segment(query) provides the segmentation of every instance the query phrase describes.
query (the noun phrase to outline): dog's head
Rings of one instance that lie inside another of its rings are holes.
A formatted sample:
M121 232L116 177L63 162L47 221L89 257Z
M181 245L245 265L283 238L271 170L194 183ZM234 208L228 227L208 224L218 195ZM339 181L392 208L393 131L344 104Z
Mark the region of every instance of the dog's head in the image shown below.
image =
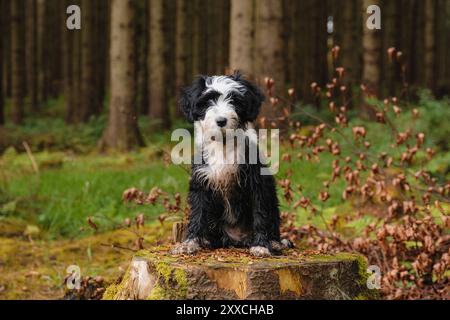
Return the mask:
M243 78L239 73L228 76L201 76L196 79L192 85L182 90L180 105L181 109L189 122L199 121L211 130L237 129L245 123L254 121L258 116L261 105L264 100L264 96L260 90L254 85Z

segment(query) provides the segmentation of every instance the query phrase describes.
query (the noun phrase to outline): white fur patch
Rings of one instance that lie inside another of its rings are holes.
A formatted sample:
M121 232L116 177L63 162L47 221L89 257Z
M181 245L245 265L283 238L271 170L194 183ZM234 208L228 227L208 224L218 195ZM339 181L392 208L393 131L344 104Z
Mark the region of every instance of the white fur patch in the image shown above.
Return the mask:
M220 92L223 96L228 96L229 93L233 92L237 92L243 94L245 91L245 87L239 83L232 79L226 76L213 76L209 78L208 79L206 83L207 90L206 92L214 90L215 91Z
M271 256L271 254L268 248L260 246L254 246L250 248L250 253L255 256L258 257L264 257Z

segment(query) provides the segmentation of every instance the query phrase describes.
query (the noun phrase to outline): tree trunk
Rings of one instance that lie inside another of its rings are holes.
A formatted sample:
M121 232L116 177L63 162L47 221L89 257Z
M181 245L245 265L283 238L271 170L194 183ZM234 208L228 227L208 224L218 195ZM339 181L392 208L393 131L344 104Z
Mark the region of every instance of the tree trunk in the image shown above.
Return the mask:
M5 99L10 96L11 90L11 58L10 60L11 52L11 41L10 43L11 36L11 32L10 28L11 26L10 5L10 1L3 0L3 8L0 14L3 20L3 30L2 35L3 35L0 39L2 41L3 53L3 58L4 64L1 76L1 84L3 87L3 91Z
M46 49L45 58L46 79L47 93L48 97L57 98L61 91L61 50L61 43L60 39L61 33L61 29L55 26L59 26L66 21L61 19L61 17L58 13L61 0L46 0L45 3L46 8L44 28L45 32L44 39L44 45Z
M82 116L81 112L82 108L81 101L81 34L80 30L67 30L66 33L70 39L71 47L71 52L68 53L67 62L71 64L71 77L70 81L71 83L66 119L67 123L74 123L78 122L82 120ZM81 5L80 0L70 1L70 4ZM83 21L82 23L82 29L83 27Z
M435 39L435 6L436 0L424 0L425 11L424 12L425 17L424 24L424 77L424 81L426 86L434 93L435 87L435 46L436 48Z
M176 83L177 101L178 99L181 88L188 85L191 80L191 69L190 63L192 59L192 49L191 38L192 34L190 29L189 10L189 4L188 0L177 0L176 5L176 30L175 53L175 63ZM178 117L182 116L181 109L176 108Z
M193 8L192 23L191 23L193 30L192 40L193 44L192 55L192 71L194 76L196 76L207 73L207 31L205 27L203 18L204 16L204 9L206 6L206 0L194 0L191 1Z
M167 128L170 124L168 105L166 93L166 75L167 61L165 61L164 22L164 0L154 0L150 2L150 42L150 49L148 67L150 76L149 79L149 116L151 121L155 123L155 128Z
M86 122L99 109L97 105L98 101L96 96L95 75L97 64L95 57L95 52L99 49L95 42L95 33L96 29L95 24L95 18L96 0L82 0L81 13L82 13L81 44L81 108L81 121Z
M11 32L12 64L12 120L15 124L19 124L22 122L24 113L24 102L26 74L25 73L25 5L24 0L16 0L11 3L11 17L12 21L11 28Z
M363 0L362 6L363 18L363 37L362 41L363 53L363 60L362 81L366 88L362 94L363 98L362 115L366 117L373 117L373 112L367 103L366 99L371 96L379 96L380 82L381 46L381 37L380 30L370 30L366 25L368 14L365 12L370 5L380 5L380 0Z
M109 64L109 34L110 36L109 28L110 6L110 1L97 0L96 31L95 41L98 43L98 50L96 50L95 60L96 66L96 92L95 96L97 100L95 113L100 114L104 107L104 103L106 92L106 88L109 83L107 80L107 72Z
M29 101L29 109L31 113L37 113L39 109L38 99L37 94L37 56L36 21L37 23L36 14L36 0L28 0L26 3L26 44L27 48L26 53L27 57L26 62L27 86L27 90Z
M4 101L5 97L3 82L3 77L4 55L4 48L3 39L4 38L0 39L0 125L1 127L4 123ZM4 0L0 0L0 34L5 34L5 27L4 29L5 23L4 16L3 11L4 13L5 7Z
M124 151L143 144L139 131L137 123L137 115L135 103L136 90L134 62L135 54L133 37L134 29L134 24L135 4L133 0L112 0L111 5L111 37L110 56L111 94L109 110L108 124L99 145L102 150L110 148Z
M341 48L340 60L345 70L346 75L345 76L347 85L356 85L359 78L358 70L359 58L359 50L355 43L358 43L357 31L359 28L357 21L359 9L358 0L349 0L338 4L342 11L342 30L341 34L342 38L342 43L338 44Z
M62 1L62 7L65 10L61 10L61 15L64 17L61 34L62 36L62 49L63 83L63 91L65 102L66 118L66 122L70 123L72 116L75 113L73 104L74 100L72 96L74 94L73 89L73 74L72 70L73 68L72 59L74 40L74 35L75 31L67 29L65 21L66 17L66 9L69 4L69 0Z
M400 66L395 57L389 57L386 51L390 48L394 48L398 51L401 51L400 44L401 22L399 15L402 9L401 7L401 3L397 1L384 0L383 5L383 26L382 30L383 34L382 56L382 79L384 79L382 89L383 95L396 96L398 84L401 84L400 73L401 73Z
M284 60L283 21L283 13L282 2L277 0L256 0L255 41L255 64L254 70L257 80L260 85L264 85L264 80L266 76L274 79L275 83L273 90L275 95L283 95L285 87L285 73L283 61ZM264 104L261 111L261 117L263 117L268 121L274 120L280 113L275 106L271 105L269 98Z
M46 4L45 0L37 0L37 24L36 28L37 36L37 61L38 83L38 103L41 104L47 99L47 85L46 68L47 46L45 32L46 10Z
M239 70L251 79L254 73L253 63L254 61L253 51L254 35L254 12L255 0L231 0L230 27L230 43L229 66L231 70Z
M217 6L218 16L218 25L219 31L217 36L219 40L218 41L218 49L217 63L216 74L223 74L229 72L230 68L229 67L230 40L230 22L231 5L230 0L224 0L219 2Z
M148 95L148 69L147 62L148 58L149 32L149 11L148 7L150 4L149 0L136 3L138 4L140 13L136 19L136 29L135 42L137 54L137 63L135 64L137 85L138 89L137 96L137 104L139 113L143 115L147 115L149 106Z
M364 257L356 254L342 253L331 255L305 254L293 249L286 251L286 255L262 259L252 257L243 249L219 249L212 252L203 252L191 257L175 257L170 255L165 247L152 250L142 250L136 254L121 281L108 287L102 299L149 299L153 300L170 299L193 299L197 300L214 299L238 300L255 299L259 300L274 299L337 299L375 298L375 294L366 288L366 263Z

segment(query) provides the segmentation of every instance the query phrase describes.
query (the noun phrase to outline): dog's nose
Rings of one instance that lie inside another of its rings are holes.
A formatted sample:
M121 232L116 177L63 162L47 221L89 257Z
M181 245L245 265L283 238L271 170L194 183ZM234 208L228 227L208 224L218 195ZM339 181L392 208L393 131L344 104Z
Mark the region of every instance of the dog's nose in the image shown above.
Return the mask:
M217 119L216 117L216 122L219 127L224 127L227 123L227 119L223 117L218 117Z

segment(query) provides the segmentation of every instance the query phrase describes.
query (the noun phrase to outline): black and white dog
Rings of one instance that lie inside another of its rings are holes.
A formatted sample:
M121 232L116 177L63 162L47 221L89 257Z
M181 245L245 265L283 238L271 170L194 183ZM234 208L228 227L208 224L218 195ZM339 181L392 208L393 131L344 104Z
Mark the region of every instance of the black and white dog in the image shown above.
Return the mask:
M188 200L191 210L186 240L172 249L172 254L193 254L201 248L238 247L249 247L252 254L256 256L268 256L291 244L287 240L280 241L280 217L274 179L272 175L261 175L261 169L265 167L261 160L261 156L257 144L257 136L253 124L258 115L264 96L256 86L244 79L239 73L228 76L201 76L189 87L182 90L180 106L188 121L194 122L196 150L200 150L196 155L198 160L192 167ZM235 140L228 141L229 132L240 132L244 139L244 143L235 145ZM249 161L251 146L257 150L256 162Z

